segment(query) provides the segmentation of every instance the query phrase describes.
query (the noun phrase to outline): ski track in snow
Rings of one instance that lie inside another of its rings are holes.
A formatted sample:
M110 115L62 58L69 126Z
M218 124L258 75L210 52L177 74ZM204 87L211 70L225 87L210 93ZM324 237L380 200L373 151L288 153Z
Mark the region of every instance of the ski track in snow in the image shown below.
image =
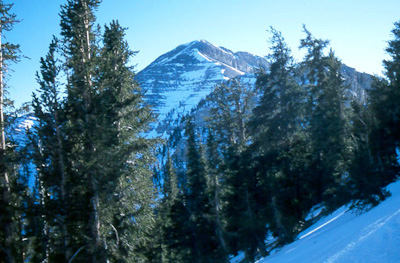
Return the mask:
M369 211L359 214L351 210L346 206L341 207L330 215L322 218L312 226L299 234L299 238L294 242L276 250L272 251L270 256L259 260L258 263L400 263L400 181L386 187L393 194L383 202ZM240 257L234 259L243 258L243 253Z
M377 220L371 225L367 226L362 232L366 232L365 234L358 238L359 239L350 243L344 248L333 255L325 261L323 262L326 263L333 263L338 262L339 259L342 258L348 253L355 249L356 246L368 238L385 225L392 219L400 213L400 209L393 214L389 216L385 219L381 218Z
M306 234L305 234L298 239L302 239L310 235L319 230L330 223L337 219L345 213L346 212L341 212L340 214L331 219L325 223L318 227Z

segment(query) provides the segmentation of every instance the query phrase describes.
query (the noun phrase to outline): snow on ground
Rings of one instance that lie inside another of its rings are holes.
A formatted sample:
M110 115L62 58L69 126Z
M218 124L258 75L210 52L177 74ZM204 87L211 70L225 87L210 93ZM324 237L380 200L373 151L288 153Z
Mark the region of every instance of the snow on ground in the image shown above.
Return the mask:
M258 263L363 263L393 263L400 262L400 181L388 186L388 189L393 195L373 209L364 213L360 214L355 211L350 210L348 206L343 206L330 215L323 218L306 230L299 234L298 239L294 242L280 249L271 252L271 255L258 261Z

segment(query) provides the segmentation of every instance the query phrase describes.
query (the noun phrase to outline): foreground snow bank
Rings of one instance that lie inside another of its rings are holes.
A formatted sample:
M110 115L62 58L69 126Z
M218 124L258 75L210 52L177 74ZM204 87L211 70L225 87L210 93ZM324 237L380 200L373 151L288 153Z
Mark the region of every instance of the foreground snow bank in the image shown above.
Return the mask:
M299 234L298 239L294 242L278 250L272 251L271 255L258 261L258 263L353 263L357 262L361 263L391 263L400 262L400 181L386 187L393 195L371 210L358 215L355 211L350 210L348 206L341 207L329 216L323 218L306 230Z

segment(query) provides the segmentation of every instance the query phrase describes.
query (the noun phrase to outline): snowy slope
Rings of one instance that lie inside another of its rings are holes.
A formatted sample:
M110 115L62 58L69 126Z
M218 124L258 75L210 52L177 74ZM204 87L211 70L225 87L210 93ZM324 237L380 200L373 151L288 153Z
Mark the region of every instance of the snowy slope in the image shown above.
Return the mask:
M299 234L298 239L291 244L287 245L279 250L272 251L271 255L258 261L258 263L366 263L391 263L400 262L400 181L388 186L388 189L393 195L376 207L367 212L359 214L345 206L340 208L329 216L323 218L305 231Z
M6 134L10 136L11 141L15 141L19 147L23 147L28 143L29 139L27 135L27 130L29 130L33 127L37 126L38 124L37 118L31 113L32 114L28 114L18 117L10 128L6 132Z

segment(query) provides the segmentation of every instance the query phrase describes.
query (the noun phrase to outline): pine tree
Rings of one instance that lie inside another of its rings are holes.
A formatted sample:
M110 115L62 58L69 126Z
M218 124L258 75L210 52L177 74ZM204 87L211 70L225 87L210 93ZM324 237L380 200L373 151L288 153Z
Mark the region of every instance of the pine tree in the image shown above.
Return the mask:
M154 196L152 185L152 171L151 167L155 160L152 154L151 141L143 137L142 133L148 130L149 122L153 119L150 109L144 104L142 91L134 79L133 69L127 65L131 56L136 54L129 50L127 43L123 40L124 30L117 22L113 21L110 26L106 26L103 39L104 45L100 55L102 62L100 66L99 91L100 96L96 97L94 105L103 105L95 111L97 121L96 128L103 131L95 143L99 160L108 161L99 167L99 185L107 185L105 195L101 197L106 210L113 210L112 217L104 213L100 213L107 221L103 223L104 235L114 229L114 234L108 238L107 247L118 247L113 253L115 260L125 260L125 262L137 262L143 260L143 256L133 249L141 246L146 242L145 238L152 228L153 216L152 207ZM114 240L117 231L120 242ZM130 219L133 214L136 224ZM116 199L114 203L111 199Z
M379 149L381 137L377 133L373 132L376 126L373 116L368 104L352 101L352 111L352 158L349 167L349 173L350 177L348 183L349 187L348 194L350 198L354 200L354 205L362 209L370 205L377 205L378 203L386 198L387 194L382 188L384 186L383 179L377 160L379 159L376 150Z
M174 232L177 230L173 229L174 225L175 216L172 211L174 206L180 201L178 198L179 192L176 173L174 168L169 149L166 149L166 160L162 168L161 175L162 173L163 182L161 185L161 190L162 198L158 204L155 212L157 216L155 227L151 236L152 240L145 246L148 250L147 255L149 262L179 262L176 256L179 253L174 245L177 241Z
M236 254L240 250L245 251L249 261L253 261L257 248L263 252L263 239L265 235L263 231L266 227L256 228L262 225L262 221L257 221L259 216L255 202L259 202L254 191L256 182L247 169L246 160L242 161L242 153L246 151L247 143L251 140L246 124L249 120L256 101L256 91L252 85L243 83L238 79L232 79L216 86L214 91L206 98L211 117L206 119L207 129L206 135L207 139L206 157L208 170L211 205L216 226L216 236L224 253Z
M340 194L343 186L342 177L346 173L348 154L347 149L349 130L348 126L344 92L345 88L344 81L340 72L341 64L332 51L327 55L324 54L324 50L328 44L328 41L314 38L308 30L304 27L306 38L301 40L301 48L308 49L302 66L306 73L306 78L308 98L307 114L309 124L311 152L312 156L311 170L314 175L313 182L314 198L314 202L317 203L324 201L334 206L343 201Z
M376 153L376 164L379 170L380 186L384 186L397 178L399 167L397 160L397 155L396 151L400 143L399 131L400 115L400 108L397 101L400 97L400 79L399 75L400 69L400 50L399 46L400 40L400 22L396 22L392 31L393 39L388 42L388 46L385 51L390 55L391 59L383 62L385 69L385 78L376 78L372 84L370 94L370 107L373 117L376 122L375 126L372 130L372 138L379 140L374 146L372 151Z
M7 114L5 110L6 101L5 96L5 75L8 65L19 60L19 45L12 44L8 42L1 42L4 37L4 32L12 30L14 26L18 21L15 14L11 13L12 4L6 4L2 1L0 1L0 65L0 190L1 194L0 201L0 223L1 227L0 234L0 256L7 263L22 260L22 253L19 247L21 243L19 231L21 230L17 223L19 199L15 200L16 196L12 193L18 193L17 189L12 188L17 186L18 179L15 155L15 148L10 146L9 139L5 133L7 120Z
M172 233L168 238L175 241L168 245L175 262L225 262L227 256L221 247L215 230L216 226L215 217L210 196L207 169L203 151L201 148L201 143L197 137L196 129L192 117L187 117L185 133L187 137L186 156L186 176L187 180L186 189L183 193L174 203L171 208L170 217L172 223L170 229Z
M227 256L229 252L228 250L227 243L224 231L224 221L223 214L224 204L223 200L225 180L224 171L224 165L220 150L223 150L218 148L218 144L213 130L209 129L207 138L206 159L208 170L208 185L213 217L212 219L215 223L215 234L218 239L219 245L222 251L220 252L226 255L225 261L228 260Z
M231 79L216 86L214 90L207 98L208 107L210 108L210 117L206 120L208 125L214 132L221 151L226 153L226 149L230 147L235 147L237 152L243 151L249 140L249 133L246 124L249 120L252 112L250 111L254 108L256 101L256 92L252 85L243 83L238 79Z
M307 156L304 128L306 124L304 117L305 94L301 91L298 81L297 72L292 57L281 33L271 27L271 53L269 57L271 64L269 72L260 72L257 77L256 85L262 92L260 103L254 110L254 116L250 123L252 129L253 141L251 148L260 183L263 187L265 192L270 193L267 198L268 202L264 209L264 218L273 234L279 238L279 243L290 242L294 237L296 227L302 218L304 212L310 205L305 189L307 185L305 169Z
M60 15L61 21L63 51L66 57L67 85L66 115L67 121L65 129L69 139L68 146L71 150L69 154L71 158L70 165L66 168L71 180L71 185L76 186L70 191L71 205L67 219L69 223L68 232L73 237L67 258L85 257L92 262L102 262L101 258L105 261L104 246L100 237L100 229L99 206L100 205L98 184L96 176L96 167L92 167L95 162L94 156L95 124L95 119L93 115L93 100L95 88L93 82L95 51L95 35L93 31L93 25L95 18L93 13L100 3L96 0L70 0L62 8Z
M39 195L37 216L41 217L35 221L43 226L41 230L42 241L41 243L43 260L51 261L66 262L67 260L69 241L69 236L66 225L66 214L68 210L68 194L67 175L65 169L67 163L67 159L64 146L65 142L65 135L62 129L64 124L64 107L60 97L60 74L61 68L57 58L57 49L58 41L54 38L50 45L48 54L45 58L41 58L41 67L40 74L37 72L37 80L40 85L38 95L34 94L32 104L38 121L38 125L35 129L35 133L32 138L33 152L33 162L37 168L37 183L36 187ZM43 222L39 222L41 218Z

